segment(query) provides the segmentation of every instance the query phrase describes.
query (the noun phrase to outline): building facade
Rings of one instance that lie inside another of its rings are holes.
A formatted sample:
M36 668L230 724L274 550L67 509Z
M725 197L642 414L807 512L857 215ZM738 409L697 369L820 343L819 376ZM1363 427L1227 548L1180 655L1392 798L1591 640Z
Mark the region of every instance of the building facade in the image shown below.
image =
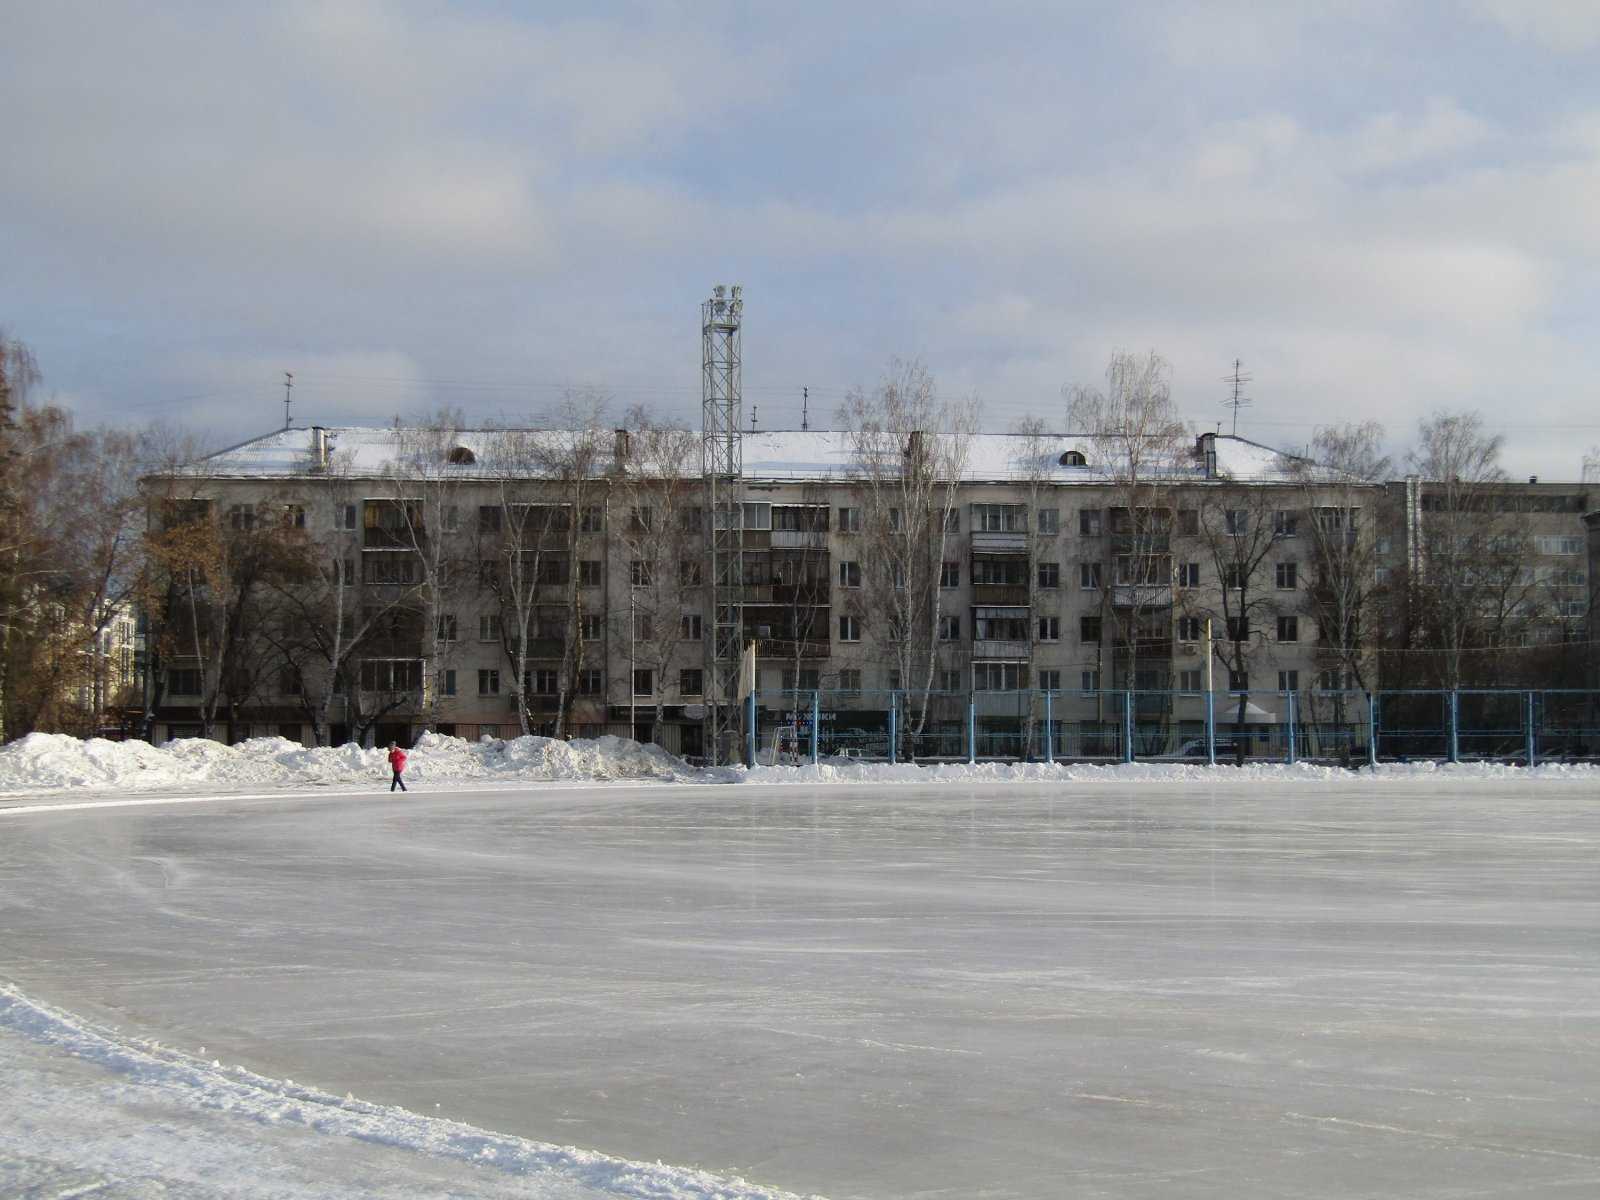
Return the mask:
M184 474L147 481L153 525L213 555L204 585L177 549L173 589L150 634L152 735L198 735L411 741L424 727L464 736L628 734L692 757L709 756L707 707L731 698L715 695L717 598L732 598L740 645L755 644L764 741L808 730L814 712L832 748L882 754L891 730L918 756L963 754L971 736L984 756L1097 755L1136 724L1148 754L1174 750L1201 731L1208 703L1244 737L1338 696L1377 687L1395 597L1445 569L1425 533L1439 521L1437 490L1424 480L1362 483L1240 438L1202 434L1138 480L1127 478L1093 438L975 434L961 448L959 478L935 481L924 500L934 518L909 512L869 486L859 443L838 432L744 434L739 549L716 588L696 436L641 446L642 434L522 432L288 429L211 457ZM1588 614L1584 488L1535 484L1501 487L1496 503L1526 516L1520 638L1578 638Z

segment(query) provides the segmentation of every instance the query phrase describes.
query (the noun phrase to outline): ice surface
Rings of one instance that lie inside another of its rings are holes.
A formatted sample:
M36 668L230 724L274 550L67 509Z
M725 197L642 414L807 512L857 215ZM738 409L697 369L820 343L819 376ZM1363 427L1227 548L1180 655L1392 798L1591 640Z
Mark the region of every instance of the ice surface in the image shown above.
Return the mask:
M799 785L419 789L403 797L342 795L68 811L0 810L0 975L37 1001L272 1079L517 1137L833 1197L1586 1197L1600 1193L1600 805L1594 778L1472 774L1252 780L1226 771L1192 781ZM350 1179L401 1168L352 1144L349 1162L275 1126L257 1135L262 1164L293 1160L304 1179L329 1170L327 1194L363 1194ZM14 1129L59 1065L23 1056L22 1088L0 1089L0 1145L19 1162L71 1155L42 1125L20 1146ZM190 1152L210 1156L227 1112L192 1104ZM141 1100L85 1081L115 1121L133 1122ZM354 1135L332 1123L321 1136L344 1145ZM159 1098L181 1111L182 1088Z

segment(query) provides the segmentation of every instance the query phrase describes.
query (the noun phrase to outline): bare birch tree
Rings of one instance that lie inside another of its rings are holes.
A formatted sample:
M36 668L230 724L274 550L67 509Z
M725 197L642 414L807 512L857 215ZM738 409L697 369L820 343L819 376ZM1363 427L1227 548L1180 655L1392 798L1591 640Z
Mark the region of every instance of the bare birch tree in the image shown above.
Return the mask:
M921 363L895 361L885 379L871 392L854 391L847 396L840 413L851 448L851 477L864 511L862 590L850 595L875 641L885 650L915 706L906 734L918 738L925 727L937 660L937 631L943 611L939 574L956 525L958 495L976 426L976 400L947 401L940 398L933 378Z

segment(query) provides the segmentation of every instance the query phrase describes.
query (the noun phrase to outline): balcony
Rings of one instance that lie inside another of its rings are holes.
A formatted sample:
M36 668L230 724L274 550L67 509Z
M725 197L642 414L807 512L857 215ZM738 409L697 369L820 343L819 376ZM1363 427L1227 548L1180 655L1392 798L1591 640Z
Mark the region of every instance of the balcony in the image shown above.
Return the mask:
M1026 640L977 640L972 643L972 657L976 659L1027 660L1031 654L1031 643Z
M773 603L780 605L792 605L804 607L826 607L830 605L830 586L825 582L797 584L774 584L773 589Z
M774 597L775 589L773 584L745 584L738 589L739 601L747 605L769 605L775 602Z
M827 535L825 531L815 530L775 530L771 531L770 544L772 549L824 549L827 544Z
M1173 602L1173 588L1170 584L1115 584L1111 590L1111 602L1114 607L1123 608L1151 608L1170 607Z
M764 639L757 642L757 660L764 659L778 661L800 659L827 659L831 652L831 644L827 641L783 639Z
M1027 531L1004 532L982 531L975 531L970 535L972 553L979 554L1025 555L1027 551Z
M973 604L983 606L1000 606L1027 607L1030 602L1028 585L1018 585L976 584L973 588Z

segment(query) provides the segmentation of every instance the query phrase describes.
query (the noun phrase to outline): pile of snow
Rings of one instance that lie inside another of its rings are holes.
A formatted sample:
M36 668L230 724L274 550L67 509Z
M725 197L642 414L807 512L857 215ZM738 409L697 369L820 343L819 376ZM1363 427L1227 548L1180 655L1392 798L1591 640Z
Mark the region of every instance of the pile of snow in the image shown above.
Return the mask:
M355 745L309 748L278 737L254 739L232 746L204 739L179 739L158 748L139 741L118 742L36 733L0 748L0 792L84 788L140 791L208 786L343 786L387 783L386 748L364 749ZM406 777L422 783L505 780L554 781L654 780L673 781L705 778L682 761L658 747L615 737L566 742L531 736L475 742L426 732L409 753Z
M1528 779L1562 779L1600 782L1600 764L1548 764L1529 769L1502 763L1393 763L1352 771L1336 766L1307 763L1249 763L1243 767L1171 762L1142 762L1109 764L1059 763L968 763L908 764L867 763L845 758L827 758L814 765L732 768L731 772L739 782L770 784L942 783L949 784L1005 783L1161 783L1184 782L1222 783L1347 782L1356 779L1426 779L1430 781Z

